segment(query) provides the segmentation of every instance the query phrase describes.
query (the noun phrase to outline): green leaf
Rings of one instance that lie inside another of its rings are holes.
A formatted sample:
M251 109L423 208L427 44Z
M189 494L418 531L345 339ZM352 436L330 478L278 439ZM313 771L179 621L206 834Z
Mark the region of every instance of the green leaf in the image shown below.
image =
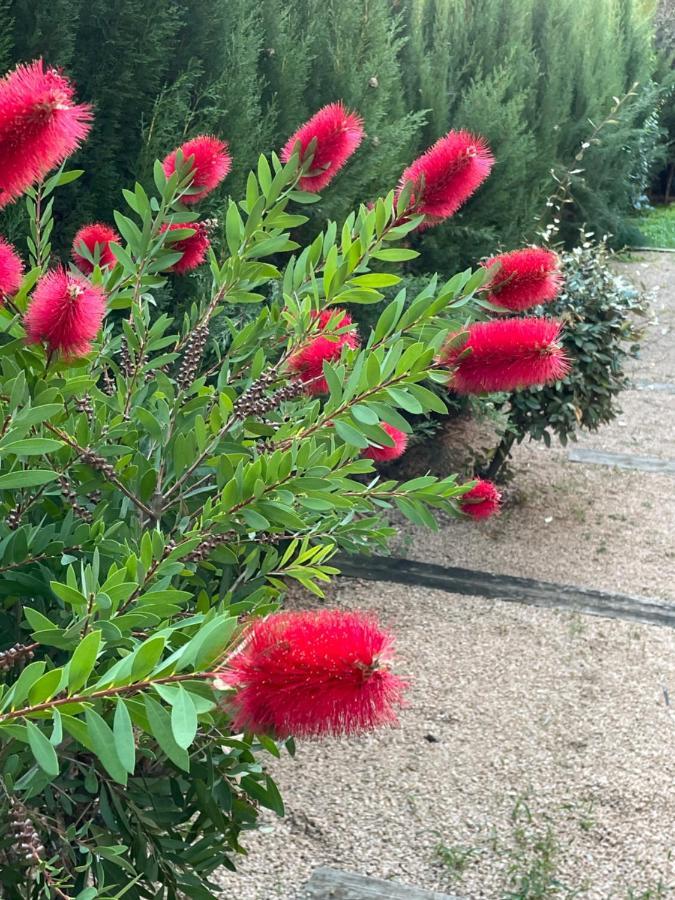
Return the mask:
M131 719L125 703L120 699L117 704L113 724L113 734L116 752L123 767L129 774L133 775L135 768L136 749Z
M95 900L99 896L97 888L93 887L88 887L83 890L76 895L75 900Z
M13 454L17 456L33 456L53 452L64 446L63 442L54 439L42 438L30 438L16 441L6 444L0 444L0 455L5 454Z
M179 747L173 736L170 716L162 706L151 698L145 696L145 707L151 731L161 749L173 763L188 773L190 769L189 757L185 749Z
M123 766L117 754L114 736L112 731L103 718L94 709L86 709L85 718L88 734L94 748L94 752L105 769L116 782L126 785L127 781L127 771Z
M237 618L221 615L214 619L203 627L184 648L178 667L178 672L191 666L195 672L204 671L220 658L229 644L237 622Z
M173 735L178 746L186 750L192 743L196 735L198 725L196 709L189 694L180 684L179 689L172 707L171 718L171 724Z
M382 261L393 262L401 262L411 260L416 258L420 255L417 251L401 248L396 248L394 249L383 249L375 251L370 255L374 258Z
M367 406L362 404L358 404L351 408L351 415L359 422L363 424L370 425L378 424L379 418L373 410Z
M55 403L41 405L37 407L24 408L15 416L13 425L17 426L28 427L39 424L44 421L63 411L63 405Z
M58 478L60 473L52 470L36 469L27 469L14 471L0 476L0 490L14 489L18 488L38 486L46 484Z
M101 642L101 632L96 630L87 635L77 647L71 659L69 667L68 688L70 694L74 694L85 685L94 667Z
M82 607L87 605L87 599L80 591L65 584L59 582L51 581L50 586L54 594L65 603L74 607Z
M265 786L256 780L254 776L250 775L246 775L241 782L241 786L248 794L256 799L264 806L274 811L278 816L284 816L284 807L283 802L275 783L270 776L265 776Z
M362 275L356 276L349 280L348 285L351 286L367 288L381 288L397 285L401 280L400 276L383 273L369 273Z
M26 723L29 745L32 753L36 761L42 770L51 778L55 778L59 773L59 768L58 759L54 748L48 739L34 723L28 720Z
M133 681L141 681L154 669L161 657L165 646L165 637L161 635L157 635L147 640L135 651L134 656L132 670Z
M56 179L55 186L64 186L78 179L83 175L85 170L77 169L64 171L53 177Z
M2 709L11 708L17 708L22 701L27 697L30 690L33 685L42 675L45 669L45 661L35 661L26 666L13 686L3 699Z
M368 441L364 435L351 425L342 420L335 420L334 425L335 429L340 438L346 443L361 449L366 449L369 445Z
M31 688L28 695L28 701L32 707L39 704L47 700L52 698L59 688L64 672L62 668L57 668L45 673Z

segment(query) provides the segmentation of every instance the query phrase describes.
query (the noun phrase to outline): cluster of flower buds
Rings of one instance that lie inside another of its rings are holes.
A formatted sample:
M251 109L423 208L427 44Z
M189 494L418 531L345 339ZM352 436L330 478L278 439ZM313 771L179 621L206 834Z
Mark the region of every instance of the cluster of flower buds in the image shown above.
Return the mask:
M270 369L261 373L259 376L239 398L235 401L234 408L234 415L238 418L242 419L252 415L258 415L270 408L266 405L269 399L266 395L267 389L274 383L278 376L274 370Z
M219 534L211 535L207 537L192 551L185 558L187 562L200 562L205 559L219 546L225 543L236 542L239 538L238 533L234 531L230 531ZM256 543L261 544L275 544L287 538L288 534L256 534Z
M93 519L92 513L78 501L78 495L67 478L63 475L58 478L62 494L69 504L77 516L85 522L91 523Z
M294 399L301 395L304 390L304 386L300 380L293 380L271 394L266 393L267 389L271 386L278 377L272 369L262 373L237 400L234 405L234 415L241 420L250 417L258 417L279 406L280 403Z
M10 807L8 817L9 832L13 841L13 852L19 862L28 865L37 865L44 858L45 848L25 806L13 796L9 802Z
M18 643L8 649L0 652L0 671L6 672L18 666L20 666L33 659L34 655L34 651L32 646Z
M87 393L84 397L75 399L74 404L77 411L82 414L86 415L89 420L93 419L94 411L90 396Z
M6 524L10 530L14 531L18 528L21 522L22 507L19 501L7 514L5 520Z
M102 383L103 391L109 396L113 396L116 391L116 387L114 379L110 373L109 369L105 368L102 373Z
M176 378L177 383L180 390L186 390L193 383L203 356L204 350L209 336L208 325L204 323L195 328L188 337L184 353Z
M185 560L188 562L200 562L209 556L218 546L235 540L237 536L236 532L232 531L228 531L220 534L208 535L196 548L186 555Z
M124 376L127 377L131 374L133 367L127 344L126 339L123 339L121 345L119 353L120 361L120 368Z
M81 461L102 473L105 477L109 478L114 475L114 466L102 456L87 448L81 452Z

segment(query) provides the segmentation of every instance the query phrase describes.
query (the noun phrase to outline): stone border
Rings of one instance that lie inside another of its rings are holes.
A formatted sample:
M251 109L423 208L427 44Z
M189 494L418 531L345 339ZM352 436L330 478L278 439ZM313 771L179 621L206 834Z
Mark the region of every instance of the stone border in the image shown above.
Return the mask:
M669 383L650 382L645 380L639 380L631 383L628 389L633 390L658 393L675 394L675 384Z
M427 891L400 883L367 877L321 866L315 870L306 888L308 900L462 900L456 896Z
M675 628L675 602L596 590L535 580L528 578L496 574L455 567L446 567L424 562L392 557L350 555L338 554L330 560L340 569L342 576L362 579L420 586L468 596L479 596L551 609L557 609L648 624L655 624Z
M675 474L675 460L638 456L626 453L612 453L582 448L572 448L568 454L568 459L572 462L607 466L663 474Z

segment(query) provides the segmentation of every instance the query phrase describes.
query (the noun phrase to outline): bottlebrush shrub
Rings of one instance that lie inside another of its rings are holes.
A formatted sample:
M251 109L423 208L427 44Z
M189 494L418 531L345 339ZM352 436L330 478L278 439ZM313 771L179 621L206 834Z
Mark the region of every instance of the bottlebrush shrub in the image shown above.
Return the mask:
M394 504L413 522L435 526L434 511L457 512L467 486L428 476L403 483L378 478L376 458L403 451L409 426L404 415L446 408L423 381L447 382L451 373L438 361L450 335L461 333L474 314L472 298L488 277L485 269L463 273L442 284L434 276L410 301L402 289L357 341L347 309L379 301L400 278L377 268L417 255L396 245L424 220L411 203L411 185L351 214L340 228L333 222L303 248L290 235L306 218L296 210L318 198L298 187L312 170L312 149L259 159L241 202L230 201L220 217L226 253L207 248L212 288L178 320L157 311L156 298L168 278L180 278L182 250L200 227L196 200L224 177L231 162L224 142L212 137L194 140L155 165L152 196L139 184L122 193L127 207L115 215L114 241L76 241L77 270L51 257L53 194L79 174L61 171L25 189L30 225L26 274L16 284L17 261L8 254L0 311L0 890L4 898L213 898L208 876L221 864L232 867L242 832L255 826L260 805L282 814L282 801L259 756L291 747L294 722L303 734L347 730L392 720L403 683L390 670L390 640L372 623L313 620L332 650L330 658L307 654L318 638L304 628L254 625L276 609L289 578L315 592L337 572L329 562L335 550L362 551L385 546L393 532L381 517ZM260 641L278 633L291 646L266 659L266 671L280 660L271 680L261 684L249 664ZM321 364L311 378L303 378L296 361L308 346ZM242 303L258 310L243 328L236 325ZM223 322L230 340L214 347L210 333Z
M502 406L506 421L506 430L487 471L490 477L497 477L507 460L511 446L527 437L550 444L553 435L564 445L575 438L577 429L584 428L593 431L613 420L620 411L616 398L629 384L625 363L638 352L643 329L638 319L647 311L646 301L637 289L610 270L608 249L604 243L593 242L591 235L582 233L579 247L561 255L563 288L557 299L546 305L545 312L564 321L562 343L572 368L565 378L550 386L529 389L510 394Z

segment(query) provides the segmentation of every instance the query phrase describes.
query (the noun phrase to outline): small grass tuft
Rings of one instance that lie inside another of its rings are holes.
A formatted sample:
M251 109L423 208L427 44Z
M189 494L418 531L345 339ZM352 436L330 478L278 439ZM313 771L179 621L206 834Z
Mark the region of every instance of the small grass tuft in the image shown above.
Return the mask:
M476 848L461 846L449 846L439 843L436 847L436 854L448 871L454 878L461 877L467 868L473 856L478 852Z

